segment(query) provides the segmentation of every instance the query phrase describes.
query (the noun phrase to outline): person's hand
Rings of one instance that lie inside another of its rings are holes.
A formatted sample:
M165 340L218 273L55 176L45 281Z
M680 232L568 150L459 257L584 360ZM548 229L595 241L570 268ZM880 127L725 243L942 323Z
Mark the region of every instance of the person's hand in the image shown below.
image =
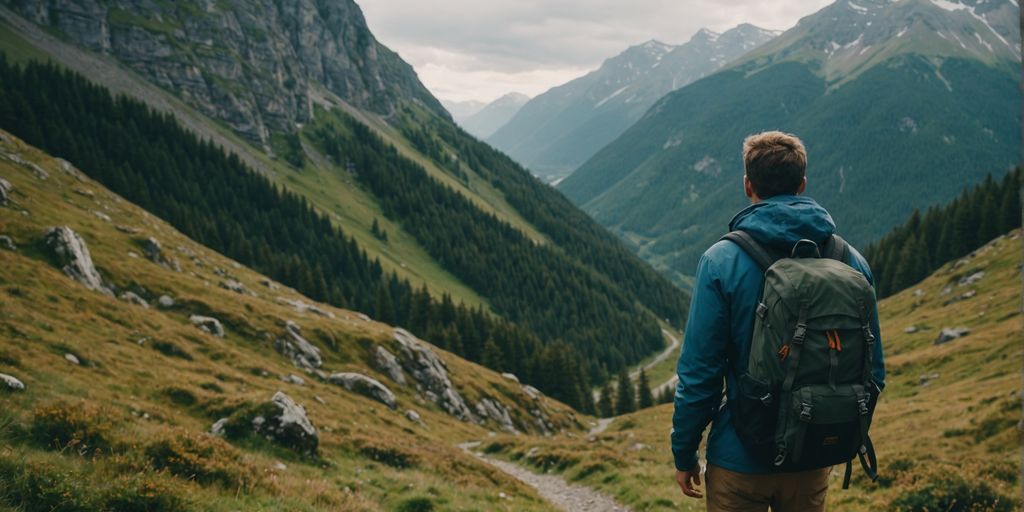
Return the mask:
M703 498L703 494L694 487L701 485L701 467L698 462L692 468L687 471L676 471L676 480L684 495L689 497L698 499Z

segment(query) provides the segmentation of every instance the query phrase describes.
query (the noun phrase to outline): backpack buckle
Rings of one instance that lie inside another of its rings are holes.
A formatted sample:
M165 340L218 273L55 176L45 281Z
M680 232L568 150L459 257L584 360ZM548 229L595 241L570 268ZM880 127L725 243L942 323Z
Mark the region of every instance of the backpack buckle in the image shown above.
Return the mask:
M773 466L780 466L784 463L786 456L786 450L784 446L779 449L779 450L777 455L773 462Z
M860 415L869 415L868 401L865 397L858 400Z
M768 308L763 302L759 302L756 308L756 314L758 318L764 319L767 312Z
M807 328L804 323L798 323L796 327L793 339L794 343L798 344L802 344L806 335Z
M763 396L759 398L760 401L763 405L768 406L770 405L772 399L772 395L769 391L769 393L767 393Z
M805 422L810 422L812 415L811 416L812 409L812 405L802 401L801 405L801 409L799 417L800 421Z

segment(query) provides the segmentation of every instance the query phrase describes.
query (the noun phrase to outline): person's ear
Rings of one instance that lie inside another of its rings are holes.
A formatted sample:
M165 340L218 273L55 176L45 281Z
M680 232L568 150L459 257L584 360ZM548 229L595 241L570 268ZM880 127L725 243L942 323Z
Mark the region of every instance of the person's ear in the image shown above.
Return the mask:
M800 195L804 193L806 189L807 184L807 180L806 176L804 176L801 183L796 192L796 195Z
M747 175L744 173L743 180L744 190L746 197L753 199L754 197L754 191L751 183Z

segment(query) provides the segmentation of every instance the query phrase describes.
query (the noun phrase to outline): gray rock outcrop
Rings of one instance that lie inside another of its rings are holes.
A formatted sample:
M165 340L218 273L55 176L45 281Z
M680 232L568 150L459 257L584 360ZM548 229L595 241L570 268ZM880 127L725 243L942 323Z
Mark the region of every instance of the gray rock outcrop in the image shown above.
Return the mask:
M291 299L284 297L278 297L277 302L291 306L297 311L301 313L309 312L324 317L333 319L335 316L332 312L324 310L316 305L307 303L297 299Z
M414 423L419 424L423 424L421 416L414 410L406 410L405 416L408 420Z
M406 385L406 380L405 375L396 357L390 352L382 346L377 346L374 356L374 365L376 369L388 375L391 380L400 385Z
M287 321L284 335L275 341L275 348L283 355L291 360L296 367L308 370L314 370L318 368L322 365L322 359L320 349L300 335L301 328L292 321Z
M490 419L497 423L500 429L510 433L518 433L518 432L506 408L498 400L485 397L478 402L475 407L478 415L482 418Z
M91 290L113 296L113 292L105 285L92 260L91 255L85 242L79 235L67 226L59 226L48 229L44 237L44 244L52 251L65 274Z
M168 309L174 307L175 303L174 299L168 295L165 294L160 296L157 300L158 306L163 309Z
M221 288L241 294L245 294L247 291L246 287L240 282L236 280L232 279L228 279L220 282L219 285Z
M11 251L17 251L17 247L11 237L7 235L0 235L0 248Z
M279 391L273 395L269 405L262 408L265 413L255 416L252 420L253 429L255 433L274 443L307 455L315 454L318 444L318 434L316 429L310 421L304 408L283 392Z
M427 399L435 403L450 414L464 421L470 421L474 419L473 414L460 393L454 388L449 377L446 365L428 346L420 341L409 332L399 328L394 330L394 338L399 344L398 358L403 368L412 378L416 383L417 387Z
M128 291L124 291L119 297L120 300L134 304L138 305L146 309L149 309L149 305L147 301L134 292Z
M217 337L224 337L225 333L222 323L215 318L207 316L197 315L191 315L189 319L192 324L195 325L202 330Z
M165 254L159 241L153 237L149 237L143 244L143 249L144 253L149 260L171 270L181 271L180 263L174 258L169 257Z
M329 376L327 380L332 383L341 386L350 391L361 394L376 400L386 405L393 410L397 407L397 401L393 392L377 380L362 374L351 372L339 372Z
M0 205L7 205L9 201L11 192L13 191L13 187L10 182L0 177Z
M959 280L958 285L965 286L972 285L983 279L985 275L985 271L981 270L973 273Z
M8 374L0 373L0 380L4 385L5 388L11 391L23 391L25 387L24 383L18 379Z
M935 339L934 344L937 345L944 344L969 334L970 330L965 327L958 327L950 328L942 328L937 338Z

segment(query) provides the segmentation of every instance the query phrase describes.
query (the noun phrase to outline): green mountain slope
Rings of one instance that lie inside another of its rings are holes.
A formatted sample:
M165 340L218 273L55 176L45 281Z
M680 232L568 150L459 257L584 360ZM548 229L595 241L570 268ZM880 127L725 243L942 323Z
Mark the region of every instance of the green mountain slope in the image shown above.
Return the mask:
M746 134L776 128L802 136L809 151L808 192L832 212L843 235L861 246L878 237L912 210L945 201L991 172L1001 176L1019 159L1019 56L1005 47L992 27L1010 26L1020 10L1010 3L989 12L983 22L961 9L950 11L930 1L873 2L866 14L844 0L804 19L793 29L728 69L669 94L648 111L644 118L559 185L560 189L603 224L631 242L642 257L681 282L692 271L702 250L724 231L731 216L745 204L739 186L742 174L740 144ZM928 41L927 33L939 41L953 41L944 45ZM952 35L966 41L962 49ZM966 48L967 37L976 46ZM987 55L979 58L976 47Z
M0 175L3 179L0 232L16 246L0 248L0 371L25 385L17 391L0 379L0 509L37 510L359 510L468 509L551 510L530 489L459 450L454 444L510 426L526 435L580 430L571 409L518 383L354 312L318 303L185 237L176 229L103 187L66 161L52 158L0 131ZM304 455L295 437L248 435L255 413L273 417L266 404L279 390L303 407L319 440L314 456ZM53 226L67 226L82 238L104 290L92 290L72 279L70 253L57 253L45 234ZM355 372L377 380L395 394L393 410L369 391L367 397L324 378L338 372ZM295 331L318 352L320 361L304 368L294 361ZM440 399L442 387L458 395L470 410L464 421L447 411L454 402ZM193 314L219 319L224 336L207 333L194 323ZM206 434L217 419L231 418L225 440ZM398 369L380 364L382 349L397 357ZM416 366L431 355L439 360L434 366ZM146 244L150 236L159 242L159 251ZM414 347L416 356L406 356L402 346Z
M842 467L833 468L827 508L836 511L1019 510L1019 459L1020 379L1022 332L1020 293L1021 230L1000 236L958 260L943 266L928 278L880 302L879 310L888 371L887 387L880 400L871 429L880 464L879 482L872 485L856 466L851 490L841 491ZM672 479L673 465L667 433L671 425L672 405L663 405L615 418L605 430L583 439L566 442L500 436L484 443L481 450L531 464L536 471L561 473L568 479L598 488L638 510L667 511L704 511L704 502L684 497ZM967 335L937 344L943 329L967 328Z
M256 1L218 3L197 14L188 3L157 6L164 20L176 28L164 32L135 16L148 10L145 3L71 3L45 9L46 2L17 2L8 4L71 42L109 54L84 53L52 38L5 9L9 39L26 41L64 65L183 120L190 129L217 142L278 186L297 195L349 234L372 261L379 258L382 274L410 280L413 290L424 286L439 304L445 294L513 322L549 347L563 341L586 354L586 378L598 378L663 346L657 318L680 325L686 297L558 194L532 179L524 170L457 128L440 106L421 97L414 72L395 63L375 45L355 5L348 1L310 13L305 3L293 9ZM326 154L330 146L315 129L338 118L371 129L359 150L370 159L350 164L350 155ZM311 101L249 107L241 98L250 92L267 90L267 74L285 68L280 77ZM371 174L385 175L399 168L426 178L416 185L436 192L443 203L435 204L393 182L374 189ZM272 155L237 138L253 135L235 122L244 112L289 122L267 124ZM458 204L458 214L483 231L508 232L509 236L472 236L455 242L457 223L414 213L443 210L445 204ZM179 75L181 61L203 78L216 100L211 111L196 84L161 80L163 74ZM388 318L385 298L361 296L361 308L377 317ZM236 64L246 70L232 79L236 95L218 93L223 73ZM545 296L560 306L537 312L542 303L532 299L554 283L560 294ZM411 313L411 302L401 300L391 287L397 321ZM307 36L322 45L321 56L338 61L317 67ZM291 26L299 40L280 41L263 33L269 30L287 32ZM465 353L482 362L486 336ZM481 332L458 332L437 339L476 339ZM141 76L179 96L175 99L137 79ZM505 261L487 268L494 280L466 277L483 275L485 261ZM509 249L524 240L542 247L534 251ZM134 42L119 40L115 24L133 34ZM337 276L325 268L322 275L330 288ZM280 115L269 116L262 108L281 108ZM67 147L47 145L51 151L63 155ZM429 231L414 222L432 218ZM349 16L332 9L355 8ZM252 13L277 13L260 19ZM89 21L71 24L69 16ZM388 79L393 70L402 79Z

